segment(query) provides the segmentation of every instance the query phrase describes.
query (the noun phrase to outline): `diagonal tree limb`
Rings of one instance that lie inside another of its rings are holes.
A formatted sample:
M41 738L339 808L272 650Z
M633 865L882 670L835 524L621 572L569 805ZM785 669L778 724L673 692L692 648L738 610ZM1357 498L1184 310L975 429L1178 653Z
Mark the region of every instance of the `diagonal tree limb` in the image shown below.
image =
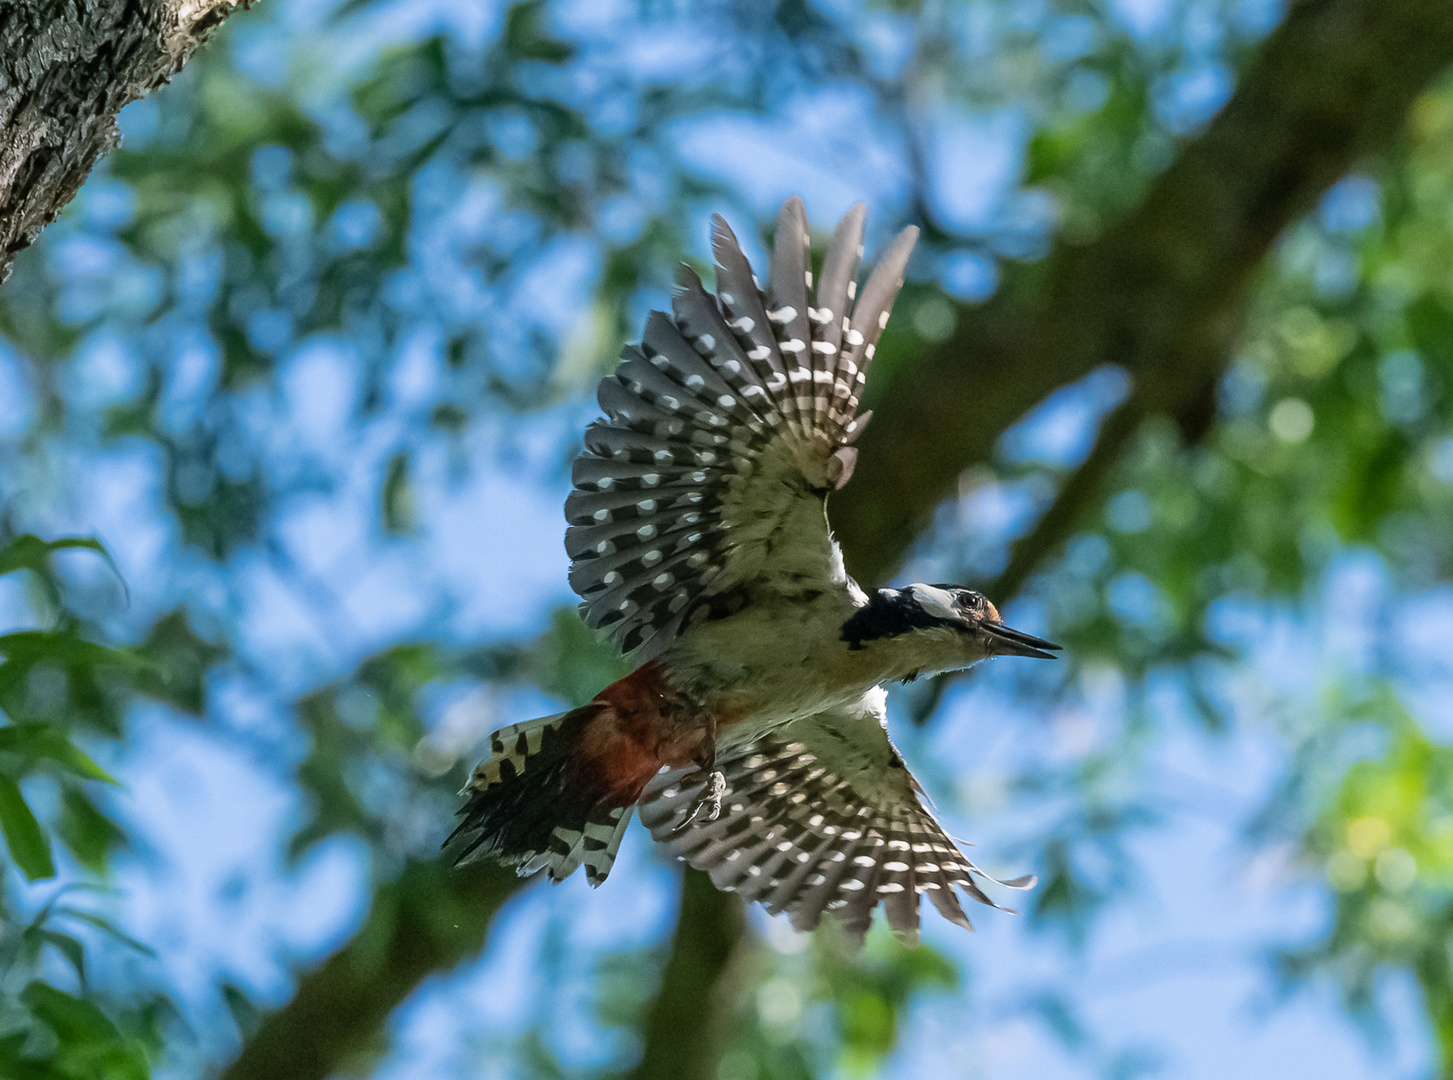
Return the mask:
M1160 370L1152 376L1142 373L1128 397L1103 419L1091 450L1061 486L1050 506L1028 531L1012 544L1006 568L984 589L986 594L1006 603L1018 593L1035 570L1071 537L1086 513L1101 501L1110 475L1144 422L1158 414L1176 417L1186 443L1198 441L1213 418L1215 388L1228 363L1231 342L1213 333L1187 354L1194 360L1175 371ZM921 725L931 719L949 686L970 673L959 671L938 675L912 709L912 721Z
M1133 394L1105 418L1090 453L1063 484L1051 505L1028 532L1013 543L1007 565L990 587L992 595L1012 598L1043 559L1068 539L1084 512L1098 500L1103 483L1147 415L1146 395Z
M378 887L366 922L350 942L315 970L303 976L289 1004L265 1017L234 1062L221 1073L221 1080L324 1080L381 1048L380 1033L389 1015L430 973L448 970L482 950L490 924L502 905L525 885L512 870L488 864L474 864L455 870L447 859L409 862L395 880Z
M1250 280L1275 238L1364 156L1390 140L1415 96L1453 57L1453 5L1444 0L1300 0L1247 68L1230 103L1157 180L1138 210L1091 244L1059 244L1045 263L1011 273L1000 295L979 310L962 310L957 335L875 387L875 415L853 483L834 501L833 520L856 574L869 581L888 575L966 466L988 460L1001 434L1048 394L1108 362L1131 369L1144 412L1123 414L1067 488L1063 504L1029 535L1011 564L1020 583L1061 540L1142 417L1164 412L1180 416L1221 367L1236 331ZM225 1075L226 1080L321 1078L342 1068L371 1044L384 1017L429 971L450 967L481 946L490 916L517 883L421 866L409 870L434 882L429 903L398 904L396 885L382 886L378 898L386 912L317 971L304 977L294 1000L269 1019ZM720 1036L670 1019L718 1014L736 944L724 921L741 916L734 898L705 899L689 877L663 989L649 1015L640 1077L659 1075L666 1062L687 1060L704 1075L714 1074ZM443 911L465 911L469 934L433 939ZM433 943L416 950L405 945L421 936ZM332 1010L355 1013L358 1019L329 1018Z
M968 465L989 461L999 435L1049 394L1105 364L1121 365L1154 381L1203 382L1207 367L1225 360L1202 346L1207 338L1227 343L1238 324L1247 286L1276 237L1360 160L1393 139L1412 100L1453 58L1453 5L1443 0L1301 0L1253 57L1228 104L1152 185L1140 207L1089 244L1059 243L1044 262L1010 272L999 295L977 310L961 309L958 330L950 339L870 384L874 421L864 434L853 482L833 500L832 517L853 573L871 583L891 571Z
M1147 395L1137 391L1133 393L1103 420L1095 442L1086 458L1062 485L1051 505L1028 532L1013 543L1006 568L985 589L986 594L1006 603L1015 596L1035 569L1070 537L1085 512L1099 500L1105 481L1149 413L1151 405ZM950 672L935 677L921 699L913 703L912 718L916 724L925 724L935 713L949 685L968 672Z

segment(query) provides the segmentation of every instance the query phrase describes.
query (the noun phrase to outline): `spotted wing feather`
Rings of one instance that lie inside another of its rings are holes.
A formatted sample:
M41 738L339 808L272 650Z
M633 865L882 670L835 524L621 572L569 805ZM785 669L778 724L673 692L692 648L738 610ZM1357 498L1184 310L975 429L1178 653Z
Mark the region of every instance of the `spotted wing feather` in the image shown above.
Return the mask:
M796 406L785 391L790 385L784 358L778 348L775 335L767 316L766 304L749 264L734 234L720 215L713 217L712 239L715 262L717 297L727 324L772 402L772 408L783 420L796 426Z
M920 799L883 726L884 694L873 690L857 706L805 718L733 744L728 733L718 747L717 762L728 786L717 821L684 823L704 782L699 774L676 769L657 775L643 794L639 814L656 839L693 866L708 872L717 886L763 903L771 913L788 912L795 928L813 929L825 911L834 911L848 934L861 941L876 906L883 903L889 925L902 936L917 940L920 895L924 893L949 920L972 929L955 891L961 889L978 902L997 907L977 882L989 879L962 854ZM1033 885L1032 877L999 883L1018 888Z
M589 625L609 628L624 648L646 661L667 647L688 625L739 608L745 591L774 589L783 581L823 589L847 587L829 537L824 508L825 494L850 478L862 419L855 416L863 350L845 343L861 339L869 353L901 278L915 230L905 231L864 288L862 317L874 332L855 336L859 310L849 311L862 237L862 207L849 211L826 253L817 307L811 304L812 273L806 221L800 200L793 199L779 216L768 289L765 296L725 221L713 220L718 295L712 297L688 268L678 276L671 315L652 313L639 347L626 347L616 372L601 382L597 396L606 418L587 429L584 451L573 465L574 489L566 504L571 585L582 598Z
M843 338L849 326L856 287L856 276L861 258L865 210L862 203L854 205L837 226L823 262L818 287L816 308L808 311L812 327L814 358L815 409L818 423L832 423L833 388L837 385Z
M846 424L855 416L867 375L867 370L876 353L877 343L888 320L892 305L902 284L904 271L917 238L917 228L909 227L898 236L874 269L862 289L851 315L835 373L833 416L836 421Z
M767 313L787 375L792 409L796 412L799 433L815 431L817 426L813 396L814 357L808 312L808 291L811 286L810 244L804 208L800 198L792 197L784 204L777 218L771 269Z

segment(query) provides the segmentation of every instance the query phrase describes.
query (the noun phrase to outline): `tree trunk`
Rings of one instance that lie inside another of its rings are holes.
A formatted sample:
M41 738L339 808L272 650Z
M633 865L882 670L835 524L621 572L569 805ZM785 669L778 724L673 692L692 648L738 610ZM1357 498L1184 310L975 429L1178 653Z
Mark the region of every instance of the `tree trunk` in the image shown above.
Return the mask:
M9 0L0 5L0 282L8 275L15 254L27 246L75 195L97 160L118 141L116 118L122 107L171 79L209 33L236 8L249 6L249 0Z

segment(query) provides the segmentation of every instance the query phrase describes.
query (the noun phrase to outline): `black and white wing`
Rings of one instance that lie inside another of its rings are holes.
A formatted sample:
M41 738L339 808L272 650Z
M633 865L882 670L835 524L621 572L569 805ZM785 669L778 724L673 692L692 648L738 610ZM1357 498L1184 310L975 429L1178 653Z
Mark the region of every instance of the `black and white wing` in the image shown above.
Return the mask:
M670 315L652 312L640 346L627 346L615 374L601 381L597 397L606 418L588 427L566 507L570 577L591 627L609 627L625 651L638 650L641 661L661 652L688 623L740 607L750 593L792 580L798 588L846 588L846 578L835 564L824 508L826 494L847 482L857 454L851 444L868 418L856 413L868 368L918 232L911 227L899 235L858 294L855 287L865 215L861 204L849 211L831 238L815 293L803 203L793 197L779 213L767 289L762 291L730 229L719 216L712 219L717 296L686 266L679 272Z
M763 903L772 914L788 911L797 930L814 929L825 911L835 911L849 935L861 941L876 905L883 902L890 927L916 942L920 893L926 894L940 912L953 923L973 929L954 890L960 889L981 903L997 907L975 879L994 881L969 862L919 798L919 789L890 742L884 724L886 693L877 687L855 705L794 721L739 744L719 743L716 762L728 784L718 819L683 825L705 781L703 772L686 769L663 771L645 788L639 815L654 837L691 865L708 873L717 887ZM1013 888L1030 888L1033 876L997 883Z

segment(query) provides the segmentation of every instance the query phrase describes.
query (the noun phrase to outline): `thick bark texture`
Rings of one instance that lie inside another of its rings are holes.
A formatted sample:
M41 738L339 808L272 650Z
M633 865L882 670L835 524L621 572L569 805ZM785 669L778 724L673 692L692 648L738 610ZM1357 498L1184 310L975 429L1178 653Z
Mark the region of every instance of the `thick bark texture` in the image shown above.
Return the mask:
M876 417L867 431L856 476L832 507L834 524L858 576L874 583L890 573L965 468L988 459L1002 433L1049 394L1104 364L1124 365L1135 377L1133 397L1106 423L1101 442L1045 521L1018 549L1003 585L1017 587L1067 533L1100 479L1146 416L1169 413L1194 427L1238 329L1249 283L1275 238L1364 156L1392 138L1413 98L1453 59L1453 4L1446 0L1300 0L1244 73L1233 98L1203 134L1188 142L1136 211L1091 244L1058 246L1044 262L1010 275L998 298L981 308L961 310L957 335L873 388ZM225 1077L325 1077L370 1043L383 1016L429 971L453 964L483 943L487 921L503 894L490 890L468 916L467 931L442 948L405 948L406 941L435 933L442 917L433 907L395 906L390 886L381 891L389 932L373 929L377 919L321 969L303 979L295 1000L270 1019ZM720 1017L746 930L736 898L702 891L699 878L688 877L670 962L645 1028L646 1051L636 1076L715 1075L721 1030L700 1020ZM457 877L441 879L438 904L464 901Z
M7 276L12 261L76 194L96 161L117 142L116 117L122 107L168 81L184 64L212 28L249 0L71 0L10 0L0 5L0 280Z

